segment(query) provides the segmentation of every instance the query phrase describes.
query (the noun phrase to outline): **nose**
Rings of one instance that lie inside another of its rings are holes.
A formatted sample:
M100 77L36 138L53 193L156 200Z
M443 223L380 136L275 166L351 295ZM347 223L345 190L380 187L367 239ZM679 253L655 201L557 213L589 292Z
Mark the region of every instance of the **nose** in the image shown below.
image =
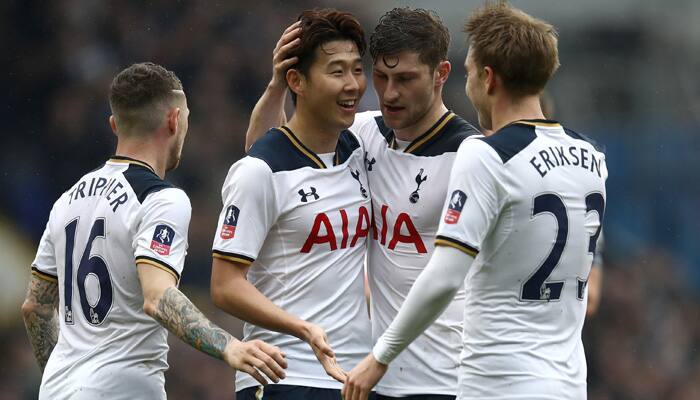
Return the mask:
M391 79L389 79L387 83L386 89L384 93L384 101L388 103L396 102L399 98L399 91L397 90L396 83Z
M359 78L352 74L347 74L347 78L345 82L344 89L344 91L349 92L357 93L360 89L360 83L358 79Z

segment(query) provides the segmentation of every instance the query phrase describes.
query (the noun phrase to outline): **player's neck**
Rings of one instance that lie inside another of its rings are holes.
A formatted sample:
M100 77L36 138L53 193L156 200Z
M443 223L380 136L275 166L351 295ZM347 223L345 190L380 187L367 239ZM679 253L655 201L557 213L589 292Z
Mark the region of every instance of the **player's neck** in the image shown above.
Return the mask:
M495 132L507 125L518 120L533 119L545 119L544 115L541 108L539 97L535 95L520 98L516 100L505 96L495 100L491 116L492 122L492 132Z
M318 118L308 115L302 111L298 110L286 125L304 145L317 154L331 153L335 151L340 134L340 130L321 123Z
M395 129L394 132L397 139L410 142L421 136L437 122L448 110L444 103L440 100L433 105L429 110L416 124L400 129Z
M117 143L116 154L118 156L128 157L145 163L152 167L157 175L162 179L165 178L167 155L162 149L163 147L149 140L145 140L137 138L120 138Z

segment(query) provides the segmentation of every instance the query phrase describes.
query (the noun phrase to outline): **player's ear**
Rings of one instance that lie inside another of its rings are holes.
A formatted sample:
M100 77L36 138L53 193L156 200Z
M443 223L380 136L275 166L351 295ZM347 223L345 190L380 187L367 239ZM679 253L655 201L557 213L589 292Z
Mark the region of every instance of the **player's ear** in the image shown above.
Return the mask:
M489 66L484 66L482 73L485 75L483 80L485 93L491 95L495 89L497 82L496 83L497 77L495 74L493 69Z
M300 71L296 69L291 68L287 70L286 77L287 84L291 91L298 95L302 93L303 91L304 76Z
M441 62L436 66L435 71L435 86L441 86L445 85L449 76L451 69L451 63L446 60Z
M117 132L116 119L114 115L110 115L109 120L109 124L112 131L115 135L119 134Z
M182 110L178 107L173 107L169 112L167 116L167 121L168 129L171 135L176 135L178 127L179 121L179 116Z

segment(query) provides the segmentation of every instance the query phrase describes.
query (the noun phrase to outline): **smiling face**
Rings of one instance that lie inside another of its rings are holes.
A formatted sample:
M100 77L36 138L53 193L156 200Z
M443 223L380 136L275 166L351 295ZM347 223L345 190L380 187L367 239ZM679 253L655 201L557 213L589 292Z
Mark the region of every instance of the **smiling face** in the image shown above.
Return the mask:
M346 129L352 125L359 101L366 90L366 79L363 69L361 56L356 44L349 40L334 40L322 44L315 49L316 54L307 74L301 78L300 89L298 96L298 106L306 109L309 114L321 120L323 125L335 132Z
M417 52L405 51L394 55L380 55L376 57L373 72L373 82L378 98L382 115L386 124L393 129L398 130L407 128L417 124L424 118L436 101L440 100L439 93L436 89L436 74L429 66L421 61Z

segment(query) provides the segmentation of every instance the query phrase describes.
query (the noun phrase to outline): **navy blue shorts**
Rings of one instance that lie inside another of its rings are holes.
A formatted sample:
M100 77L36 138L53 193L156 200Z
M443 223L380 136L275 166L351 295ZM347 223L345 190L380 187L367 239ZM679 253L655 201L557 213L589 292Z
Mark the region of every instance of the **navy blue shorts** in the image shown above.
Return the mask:
M258 392L262 388L260 386L250 387L236 392L236 400L342 400L341 390L337 389L331 389L279 384L272 384L264 387L259 395ZM371 400L375 400L374 393L368 398ZM263 397L255 397L260 395L261 393Z
M378 400L455 400L457 396L447 395L424 394L418 395L413 395L405 397L395 397L385 396L377 394L375 399Z

